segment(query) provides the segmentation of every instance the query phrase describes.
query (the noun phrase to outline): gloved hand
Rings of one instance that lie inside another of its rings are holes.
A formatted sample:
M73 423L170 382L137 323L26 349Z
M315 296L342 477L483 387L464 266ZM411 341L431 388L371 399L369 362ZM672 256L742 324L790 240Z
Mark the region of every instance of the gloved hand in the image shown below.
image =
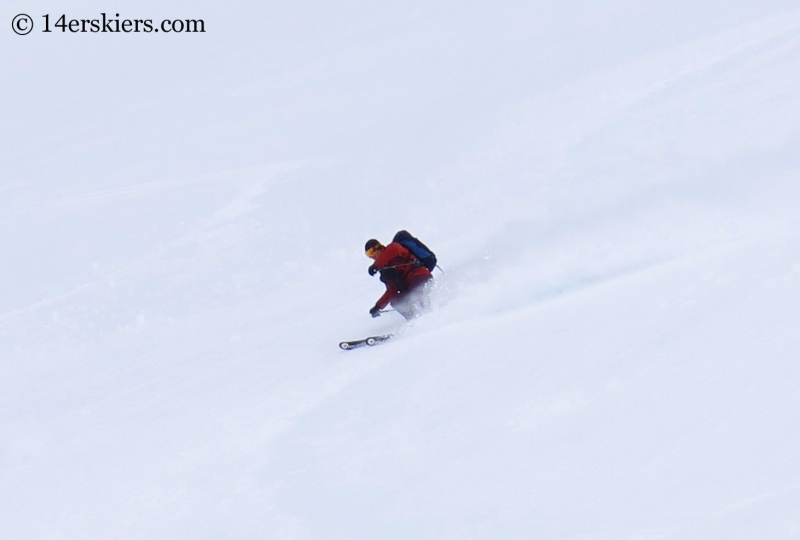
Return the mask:
M375 306L369 310L370 315L374 318L379 317L380 315L380 309L377 305Z
M368 269L368 272L370 276L374 276L378 271L378 270L373 263Z

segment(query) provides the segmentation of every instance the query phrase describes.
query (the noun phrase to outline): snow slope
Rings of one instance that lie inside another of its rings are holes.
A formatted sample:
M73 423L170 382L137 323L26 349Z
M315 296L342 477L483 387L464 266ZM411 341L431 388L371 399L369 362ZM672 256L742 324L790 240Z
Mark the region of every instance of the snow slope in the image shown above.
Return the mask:
M208 31L200 35L0 35L0 390L0 530L5 538L267 538L800 539L800 311L800 152L800 11L790 2L523 3L437 2L268 4L177 2L139 2L120 15L131 18L204 18ZM360 249L370 236L385 240L406 227L436 250L446 274L437 276L436 309L392 341L375 348L341 352L336 342L401 328L395 313L373 320L366 313L382 290ZM62 9L72 18L93 17L112 8L95 1L74 1ZM33 9L13 0L0 11L6 20Z

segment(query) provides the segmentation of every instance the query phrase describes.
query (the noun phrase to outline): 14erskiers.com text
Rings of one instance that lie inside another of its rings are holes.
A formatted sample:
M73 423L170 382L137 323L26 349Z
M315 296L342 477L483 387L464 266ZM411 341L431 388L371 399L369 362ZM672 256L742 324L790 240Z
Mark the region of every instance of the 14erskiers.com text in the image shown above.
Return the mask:
M45 21L43 33L51 33L59 30L63 33L156 33L160 31L166 33L205 33L205 23L203 19L165 19L155 25L152 19L119 19L119 13L115 14L115 18L108 17L105 13L101 13L101 17L94 19L69 19L63 14L52 23L50 14L42 15Z

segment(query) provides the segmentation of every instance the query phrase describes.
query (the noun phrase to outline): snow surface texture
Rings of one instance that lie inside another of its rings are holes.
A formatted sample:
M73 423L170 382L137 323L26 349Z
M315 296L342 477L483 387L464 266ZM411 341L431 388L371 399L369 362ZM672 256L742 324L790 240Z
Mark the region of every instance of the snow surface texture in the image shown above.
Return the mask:
M0 382L0 537L12 539L760 539L800 539L800 151L800 12L792 1L482 2L144 2L116 7L90 0L45 7L8 0L0 13ZM366 314L382 290L360 249L370 236L386 240L405 227L434 248L447 275L437 275L436 309L396 339L378 347L342 352L336 342L399 329L396 313L373 320ZM45 12L81 19L118 9L122 18L204 18L208 32L197 35L13 35L7 23L17 12L39 17Z

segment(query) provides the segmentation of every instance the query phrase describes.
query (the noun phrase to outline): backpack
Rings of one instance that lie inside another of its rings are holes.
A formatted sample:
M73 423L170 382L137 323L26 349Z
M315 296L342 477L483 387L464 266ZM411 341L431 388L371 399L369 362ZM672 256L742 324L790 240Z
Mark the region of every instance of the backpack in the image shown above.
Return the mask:
M403 230L396 233L392 241L398 243L410 251L431 273L437 264L437 259L434 253L424 244L418 239L414 237L407 231Z

